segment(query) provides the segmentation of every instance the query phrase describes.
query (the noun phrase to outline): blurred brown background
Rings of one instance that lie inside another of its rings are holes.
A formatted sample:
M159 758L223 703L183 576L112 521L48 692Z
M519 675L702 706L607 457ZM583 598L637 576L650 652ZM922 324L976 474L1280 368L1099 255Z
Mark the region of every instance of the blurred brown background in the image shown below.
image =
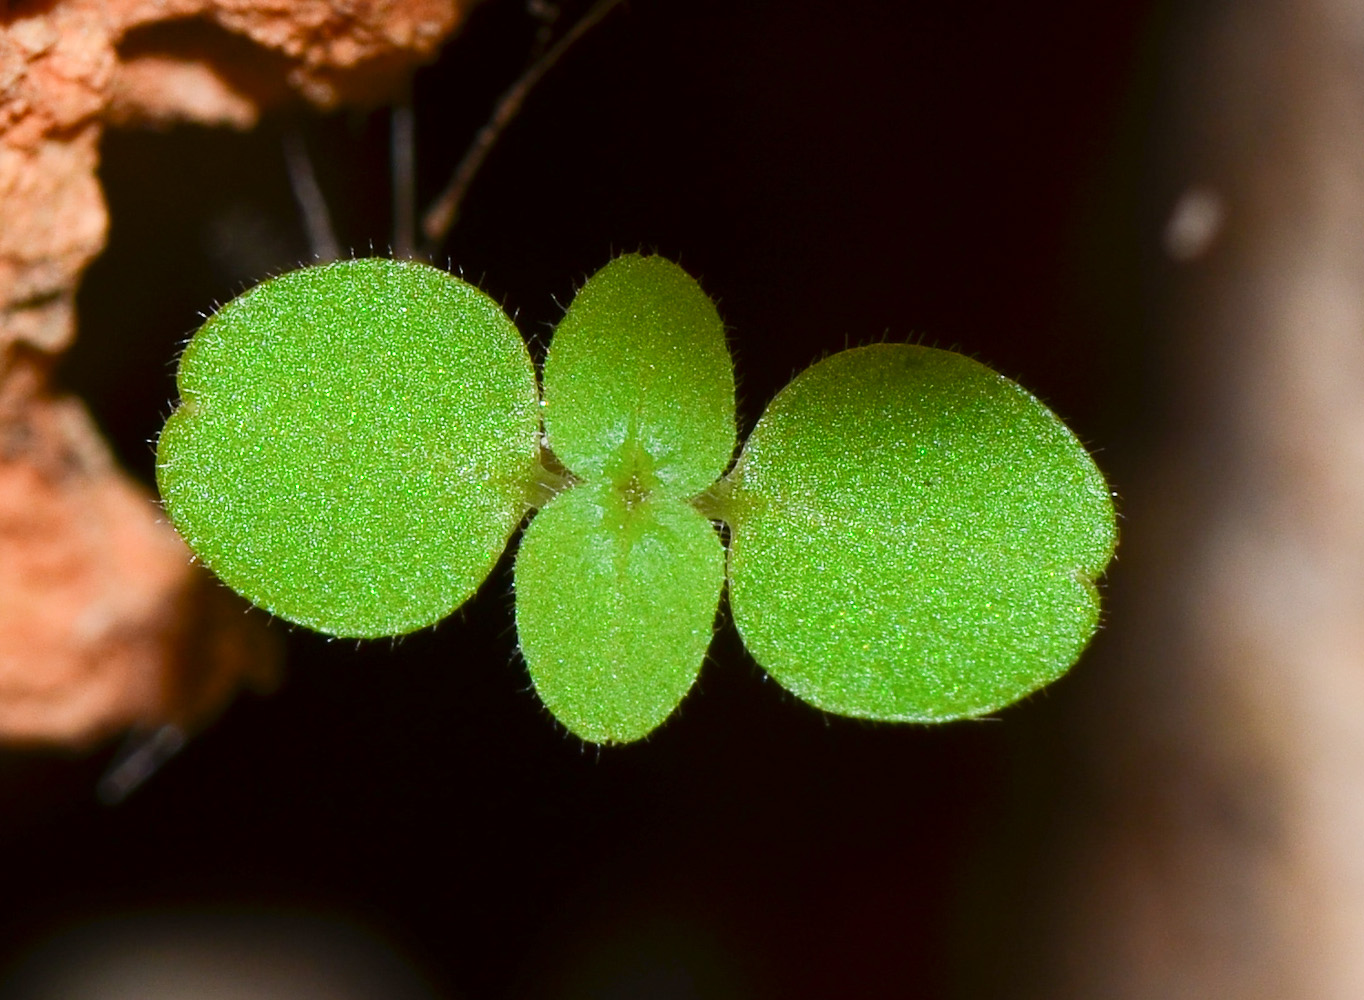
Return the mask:
M418 972L432 995L476 997L1364 997L1364 601L1364 6L1321 0L1084 5L724 3L631 0L585 37L536 91L481 173L444 254L505 305L539 351L576 283L618 251L644 248L677 258L720 303L738 360L744 429L792 374L825 352L888 335L963 350L1022 382L1054 407L1090 446L1119 494L1123 538L1107 584L1107 625L1070 677L995 719L932 729L874 725L820 715L768 683L727 627L682 712L644 745L585 751L538 707L515 653L508 560L467 607L434 630L391 642L337 643L243 613L214 587L172 617L185 676L228 662L274 693L205 694L187 747L119 806L99 805L94 787L119 752L118 736L69 750L29 739L0 755L0 956L12 996L35 996L42 963L64 965L99 932L125 955L179 925L195 943L225 939L249 967L261 945L238 927L288 914L362 930ZM390 244L388 113L341 96L330 114L279 103L249 130L185 125L105 131L97 144L111 223L107 247L79 285L79 337L59 365L11 355L86 402L124 469L149 486L153 439L173 399L173 357L205 309L310 253L284 164L285 137L302 135L346 249L381 252ZM420 199L432 198L531 49L546 6L486 0L413 82ZM201 26L146 47L229 44ZM53 4L0 5L0 30ZM565 2L555 32L584 10ZM303 948L303 967L331 961Z

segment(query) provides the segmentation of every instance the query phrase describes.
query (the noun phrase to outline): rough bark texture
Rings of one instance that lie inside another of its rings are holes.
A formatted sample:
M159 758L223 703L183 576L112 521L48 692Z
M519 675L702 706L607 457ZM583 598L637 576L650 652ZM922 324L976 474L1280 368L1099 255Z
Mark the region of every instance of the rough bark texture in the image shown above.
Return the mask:
M0 0L0 740L85 745L131 725L194 724L218 708L242 678L266 679L272 672L267 651L241 633L240 614L221 620L226 595L214 593L152 501L117 470L81 404L49 393L45 375L75 335L74 295L81 273L104 246L108 220L96 175L101 129L107 124L162 126L180 121L250 127L265 106L296 98L320 107L381 101L450 34L471 0L63 0L9 4Z

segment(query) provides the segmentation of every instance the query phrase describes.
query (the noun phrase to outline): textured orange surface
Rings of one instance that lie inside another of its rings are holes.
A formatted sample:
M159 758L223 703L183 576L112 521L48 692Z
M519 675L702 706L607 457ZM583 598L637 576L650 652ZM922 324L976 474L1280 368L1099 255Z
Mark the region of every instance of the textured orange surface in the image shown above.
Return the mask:
M109 221L97 178L100 134L108 124L162 126L183 121L248 128L268 105L297 99L319 107L382 102L417 64L434 55L472 0L60 0L11 8L0 2L0 741L86 745L132 725L195 724L220 707L244 678L264 682L274 673L272 656L226 594L195 567L153 499L119 472L80 402L50 394L45 375L75 335L74 295L80 275L104 246Z
M11 369L9 398L0 403L0 683L0 734L6 741L87 744L134 723L150 727L169 721L190 728L218 709L243 678L268 684L275 666L270 649L232 623L226 632L212 623L212 610L227 610L231 599L205 575L194 571L182 542L161 522L156 502L117 473L83 407L74 400L22 395L36 385L32 370Z
M105 122L167 124L177 120L250 127L263 106L296 96L323 108L346 102L381 102L412 66L431 56L457 23L464 3L452 0L64 0L31 13L0 13L0 298L0 346L22 339L47 351L61 350L73 335L72 295L80 272L103 247L108 220L95 176L100 129Z

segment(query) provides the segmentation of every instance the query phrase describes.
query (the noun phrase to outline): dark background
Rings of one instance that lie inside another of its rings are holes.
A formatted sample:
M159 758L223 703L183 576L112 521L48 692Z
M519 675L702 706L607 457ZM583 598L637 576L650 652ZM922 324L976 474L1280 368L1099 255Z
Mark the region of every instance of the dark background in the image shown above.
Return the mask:
M337 642L272 623L287 646L287 679L273 696L246 695L122 806L98 806L92 789L108 758L27 758L1 827L0 959L19 959L47 935L91 918L165 907L248 907L327 914L368 926L416 964L441 994L483 998L534 996L769 997L1010 995L1010 982L1046 971L1029 957L1045 938L1044 880L1057 846L1057 817L1085 806L1068 780L1068 712L1103 657L1103 633L1073 676L992 720L933 728L869 724L819 714L768 682L726 626L682 711L644 744L596 751L567 736L538 704L515 652L508 558L475 599L437 628L392 642ZM711 3L635 0L612 13L547 77L489 159L444 254L508 308L539 352L577 283L619 251L645 249L678 259L719 302L738 361L743 431L790 376L826 352L888 336L962 350L1017 379L1054 407L1092 447L1120 493L1142 440L1152 385L1141 350L1143 246L1149 246L1153 116L1163 13L1146 0L1103 5ZM90 270L80 298L82 337L63 370L64 384L85 396L129 469L150 484L153 440L173 398L174 356L205 310L309 254L283 165L282 131L302 128L345 246L363 254L389 245L388 115L385 111L277 119L248 134L190 128L106 136L102 171L113 221L109 249ZM490 0L415 83L421 200L432 198L528 52L535 26L520 2Z

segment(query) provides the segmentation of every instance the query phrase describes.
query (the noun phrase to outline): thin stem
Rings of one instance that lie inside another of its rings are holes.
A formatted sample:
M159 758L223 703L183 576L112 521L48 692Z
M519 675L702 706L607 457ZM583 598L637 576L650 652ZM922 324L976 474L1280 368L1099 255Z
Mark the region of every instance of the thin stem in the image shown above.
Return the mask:
M339 258L339 245L333 228L327 203L318 183L313 164L301 131L296 125L290 125L283 134L283 153L292 191L302 216L310 247L315 258L321 263Z
M541 446L539 460L534 471L535 478L531 486L529 501L532 508L539 509L557 494L579 482L579 479L570 472L547 447Z
M426 240L427 256L434 256L444 242L458 217L461 205L476 175L499 138L519 112L530 92L575 42L619 4L621 0L597 0L574 26L527 69L513 85L501 95L490 118L480 130L454 171L448 184L423 217L422 230Z
M391 109L390 146L393 241L392 254L399 259L414 257L416 250L416 236L415 128L410 84Z
M174 724L165 724L149 732L143 731L131 735L99 781L97 788L97 798L106 805L118 805L158 771L185 746L188 736L184 730Z
M690 501L691 506L709 520L731 524L735 509L734 494L738 485L738 478L733 470L728 474L720 479Z

